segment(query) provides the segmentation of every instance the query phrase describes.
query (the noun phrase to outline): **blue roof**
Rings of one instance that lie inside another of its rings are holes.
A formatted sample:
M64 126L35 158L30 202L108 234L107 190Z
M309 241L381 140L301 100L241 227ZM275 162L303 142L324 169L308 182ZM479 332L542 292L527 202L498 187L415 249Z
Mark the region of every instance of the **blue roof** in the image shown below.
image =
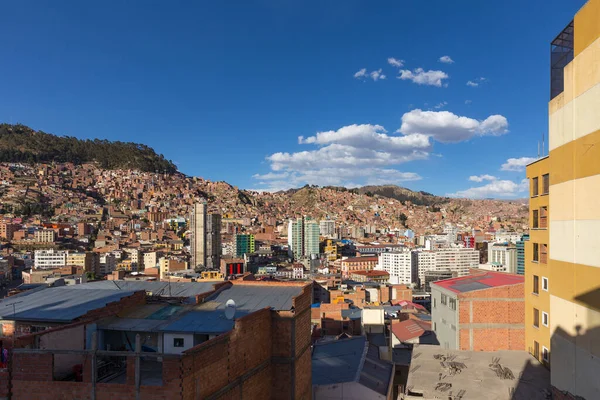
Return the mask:
M72 289L76 289L80 290L89 289L137 291L143 290L152 293L152 295L166 297L178 297L195 298L196 295L209 292L214 290L214 285L220 282L173 282L141 281L112 281L107 280L69 286Z
M378 346L370 345L364 336L358 336L350 338L338 340L315 345L312 356L312 385L322 386L349 382L356 382L382 395L386 396L392 382L393 365L380 359Z
M135 291L115 290L103 290L89 289L84 293L70 288L75 286L50 288L30 293L24 296L12 296L0 301L0 318L5 320L70 322L90 311L101 308L112 302L118 301L123 298L132 295Z
M332 384L356 381L365 350L366 338L363 336L358 336L347 339L344 339L315 345L312 354L312 381L313 385L328 385Z
M169 324L161 328L160 331L181 332L191 332L207 334L217 334L229 331L234 327L234 321L227 319L224 313L227 301L231 299L236 303L235 319L258 310L269 307L275 310L291 310L293 297L300 295L304 287L299 286L286 286L274 284L267 284L258 286L252 285L234 284L208 297L203 304Z

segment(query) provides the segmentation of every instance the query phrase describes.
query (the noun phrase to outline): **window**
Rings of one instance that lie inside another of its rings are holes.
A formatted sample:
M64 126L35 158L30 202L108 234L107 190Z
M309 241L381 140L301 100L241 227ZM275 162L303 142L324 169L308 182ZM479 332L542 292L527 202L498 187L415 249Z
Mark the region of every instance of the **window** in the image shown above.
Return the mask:
M539 359L539 343L535 341L534 342L534 347L533 354L536 359Z
M549 322L548 321L548 313L544 312L542 312L542 325L546 327L548 327Z
M539 196L538 195L538 177L536 177L532 179L531 184L531 197Z
M549 350L544 346L542 346L542 358L544 362L549 362Z
M533 210L532 221L532 228L538 228L539 226L539 211L537 210Z
M533 278L533 291L531 291L535 294L539 294L539 277L536 275L534 275Z
M441 294L441 304L446 305L447 305L447 295L443 294Z
M549 174L546 174L542 176L542 193L543 195L547 195L549 192Z
M434 297L433 302L433 308L436 308L436 300Z
M454 298L450 298L449 301L449 306L452 310L456 310L456 299Z
M534 262L538 262L539 260L539 244L537 243L533 243L533 260Z
M547 222L548 211L547 207L541 207L539 211L539 227L544 229L548 227Z
M542 290L547 291L548 291L548 278L546 277L542 277Z
M433 322L433 330L436 331L436 322Z
M533 324L534 326L539 328L539 310L535 308L533 310ZM539 349L538 350L539 352Z
M540 254L539 261L544 264L547 264L547 260L548 258L547 254L548 252L548 248L547 244L541 244L540 247Z
M184 338L174 338L173 341L173 347L184 347Z

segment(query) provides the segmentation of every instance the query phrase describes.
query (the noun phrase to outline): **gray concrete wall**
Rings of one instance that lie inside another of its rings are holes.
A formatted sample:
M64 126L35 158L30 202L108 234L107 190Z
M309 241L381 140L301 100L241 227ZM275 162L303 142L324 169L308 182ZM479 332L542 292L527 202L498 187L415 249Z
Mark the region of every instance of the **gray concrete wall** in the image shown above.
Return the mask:
M458 300L455 301L457 305L456 310L452 310L449 306L449 301L445 306L441 301L442 294L447 294L448 300L451 298L457 299L456 294L450 291L444 289L434 284L431 284L431 306L432 322L436 335L441 347L454 350L458 348L458 328L459 314Z

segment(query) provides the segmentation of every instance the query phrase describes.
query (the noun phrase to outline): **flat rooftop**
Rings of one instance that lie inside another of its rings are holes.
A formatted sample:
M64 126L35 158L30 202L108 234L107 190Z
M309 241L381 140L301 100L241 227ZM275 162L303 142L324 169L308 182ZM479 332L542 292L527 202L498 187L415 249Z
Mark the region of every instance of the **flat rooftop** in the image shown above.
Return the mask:
M524 276L520 275L489 271L485 272L456 278L452 278L434 282L431 283L432 286L438 286L456 293L461 293L490 288L524 283Z
M538 400L548 399L547 394L550 390L550 372L528 353L524 351L507 351L487 352L448 350L432 345L418 345L413 349L405 399L439 399L462 395L461 400L477 399L502 400L510 399L519 400Z

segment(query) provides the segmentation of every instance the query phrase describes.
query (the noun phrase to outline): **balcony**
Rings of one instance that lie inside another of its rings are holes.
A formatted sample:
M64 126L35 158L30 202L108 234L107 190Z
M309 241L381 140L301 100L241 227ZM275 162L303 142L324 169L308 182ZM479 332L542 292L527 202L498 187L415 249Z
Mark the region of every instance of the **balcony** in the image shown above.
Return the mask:
M574 59L574 23L572 20L567 26L551 43L551 99L553 99L564 91L564 78L563 69Z

